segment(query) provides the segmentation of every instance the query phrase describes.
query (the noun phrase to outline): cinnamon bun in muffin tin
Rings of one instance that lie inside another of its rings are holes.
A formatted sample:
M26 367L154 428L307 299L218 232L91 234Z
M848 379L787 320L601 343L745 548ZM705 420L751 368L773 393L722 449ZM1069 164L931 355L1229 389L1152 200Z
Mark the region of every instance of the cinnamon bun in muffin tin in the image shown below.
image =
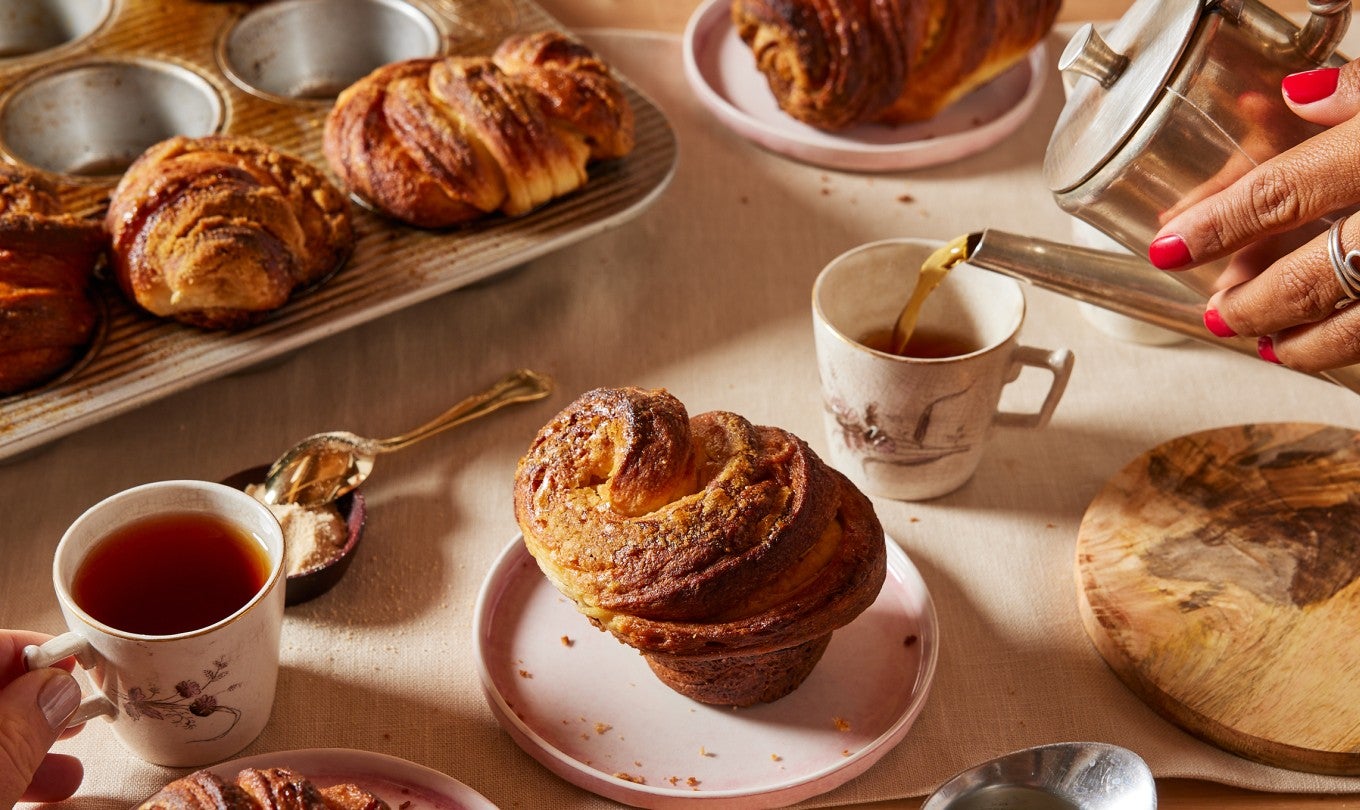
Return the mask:
M24 20L0 32L0 162L36 172L55 187L63 209L74 217L98 221L125 171L146 149L173 138L247 137L306 162L347 191L322 154L325 120L339 92L385 63L466 55L488 56L511 35L557 29L556 22L529 0L279 0L264 4L166 0L159 2L0 0L0 18ZM96 284L108 304L103 339L75 375L0 400L0 458L9 457L106 418L334 334L337 323L350 327L503 271L639 213L669 180L676 160L676 136L661 111L622 78L615 76L634 116L634 148L624 156L593 161L584 186L515 217L496 212L467 226L427 231L378 214L357 198L348 201L354 234L353 248L343 269L321 285L296 294L262 323L230 331L207 331L146 313L106 283Z

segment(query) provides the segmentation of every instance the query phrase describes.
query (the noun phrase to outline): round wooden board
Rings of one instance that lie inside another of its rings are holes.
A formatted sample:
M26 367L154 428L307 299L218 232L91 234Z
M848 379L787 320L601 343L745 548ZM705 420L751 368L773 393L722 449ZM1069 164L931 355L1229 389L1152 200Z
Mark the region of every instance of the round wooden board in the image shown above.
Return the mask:
M1276 423L1215 429L1178 438L1144 453L1112 478L1090 504L1078 533L1076 567L1081 615L1090 638L1113 671L1150 706L1197 737L1252 760L1296 770L1330 774L1360 775L1360 431L1316 424Z

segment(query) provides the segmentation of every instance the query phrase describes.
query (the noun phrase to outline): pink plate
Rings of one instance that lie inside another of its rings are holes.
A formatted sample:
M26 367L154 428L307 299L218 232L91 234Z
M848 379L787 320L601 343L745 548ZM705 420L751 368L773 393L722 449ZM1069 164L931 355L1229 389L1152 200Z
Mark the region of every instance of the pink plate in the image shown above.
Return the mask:
M243 768L284 767L297 772L320 787L343 783L353 783L383 799L394 810L496 810L496 806L472 789L440 772L402 759L378 753L349 749L304 749L261 754L222 763L209 769L220 777L230 781Z
M904 737L925 703L938 658L938 626L933 604L918 571L894 541L888 540L888 578L876 602L852 623L836 632L821 662L796 692L774 703L741 709L703 705L681 696L659 682L638 653L595 628L545 579L519 537L497 559L478 596L474 621L474 645L488 702L500 723L524 750L561 778L604 797L638 807L673 808L708 802L739 809L784 806L826 792L864 772Z
M1043 42L1031 50L1027 58L928 121L904 125L865 124L833 134L803 124L781 111L749 48L739 38L730 19L730 0L708 0L691 16L684 35L683 52L685 75L697 96L721 122L739 134L768 149L801 161L829 168L869 172L914 169L950 162L988 149L1016 130L1034 109L1042 90L1047 62Z

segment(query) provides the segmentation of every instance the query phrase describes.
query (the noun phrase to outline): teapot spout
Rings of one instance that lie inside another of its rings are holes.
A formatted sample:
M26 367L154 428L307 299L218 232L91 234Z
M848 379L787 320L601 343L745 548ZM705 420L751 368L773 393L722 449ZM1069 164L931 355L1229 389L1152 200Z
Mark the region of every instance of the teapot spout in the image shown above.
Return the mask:
M1200 340L1211 339L1203 324L1204 297L1133 255L1077 246L989 229L968 235L968 263L1004 274L1049 290ZM1250 354L1255 354L1255 340L1250 342Z
M1136 256L1076 246L989 229L967 235L968 263L1167 329L1190 338L1257 357L1256 339L1241 337L1219 338L1211 335L1202 323L1206 297ZM1314 375L1360 394L1360 364Z

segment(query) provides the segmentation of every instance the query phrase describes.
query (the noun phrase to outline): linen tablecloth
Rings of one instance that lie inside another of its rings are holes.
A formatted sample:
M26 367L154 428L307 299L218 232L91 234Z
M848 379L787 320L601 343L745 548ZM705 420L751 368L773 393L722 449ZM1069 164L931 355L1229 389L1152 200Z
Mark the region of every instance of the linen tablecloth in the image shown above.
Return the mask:
M334 592L287 612L278 696L271 724L243 754L312 747L349 747L391 754L447 772L503 807L596 807L610 804L555 777L518 749L493 718L481 693L469 644L473 599L494 558L515 535L509 486L516 461L537 428L575 395L598 385L665 386L696 412L719 408L795 432L820 452L825 448L809 309L811 281L826 262L856 244L900 235L944 239L986 226L1057 239L1069 238L1071 222L1051 201L1038 167L1062 101L1053 75L1033 116L1002 146L963 162L906 173L852 174L800 164L766 152L719 126L695 100L682 76L678 38L598 31L586 37L665 110L679 134L680 160L674 181L654 205L632 222L489 280L337 335L259 369L217 380L97 425L0 466L0 626L62 630L50 582L50 558L63 529L85 508L109 494L146 481L182 477L215 479L271 459L301 436L336 427L378 437L403 432L514 367L529 366L554 376L561 387L551 400L505 412L382 459L366 487L370 525L353 567ZM928 704L904 741L861 777L809 804L830 805L923 794L966 766L1012 749L1061 740L1100 739L1142 754L1158 776L1188 776L1278 791L1360 791L1360 781L1292 773L1247 762L1196 740L1147 709L1113 676L1084 635L1077 612L1072 553L1082 512L1105 480L1141 452L1177 435L1230 424L1295 420L1360 427L1360 400L1338 387L1198 342L1156 348L1112 339L1093 329L1071 300L1029 287L1025 344L1073 349L1077 361L1069 389L1047 430L997 432L973 481L951 495L924 504L874 500L885 527L921 570L939 613L942 654ZM178 774L125 755L102 722L57 747L83 758L88 773L73 808L129 806Z

